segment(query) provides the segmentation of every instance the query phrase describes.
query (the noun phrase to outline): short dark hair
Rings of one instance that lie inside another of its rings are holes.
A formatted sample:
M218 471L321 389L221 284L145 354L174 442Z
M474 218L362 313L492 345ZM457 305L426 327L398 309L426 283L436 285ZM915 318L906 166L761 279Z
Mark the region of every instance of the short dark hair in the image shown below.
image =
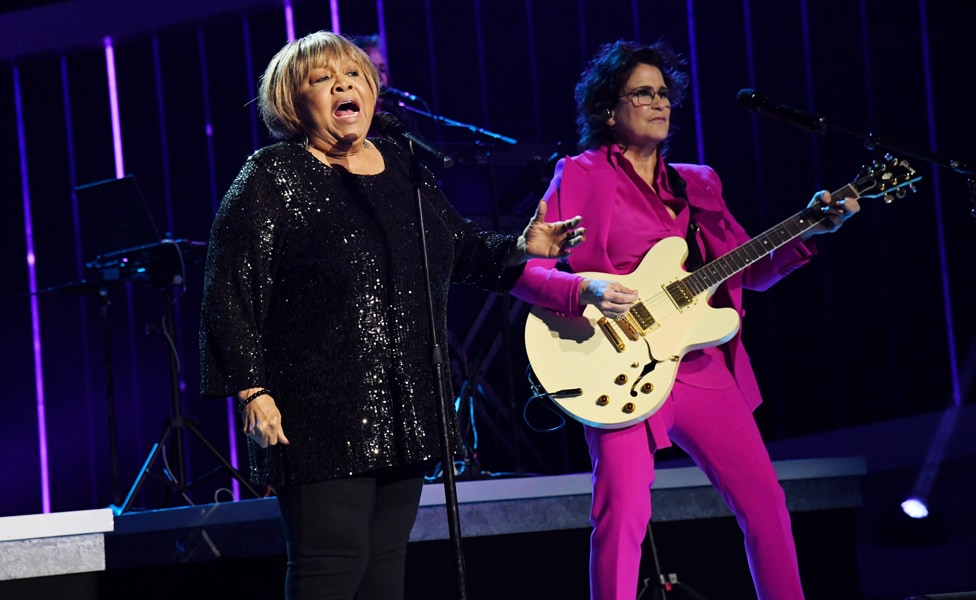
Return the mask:
M688 84L688 76L681 68L686 65L685 59L674 51L668 43L662 40L649 45L643 45L631 41L619 40L612 43L604 44L586 66L575 88L576 119L580 150L594 149L614 142L613 132L607 122L609 109L615 105L627 79L638 64L646 64L659 68L663 76L672 106L679 106Z

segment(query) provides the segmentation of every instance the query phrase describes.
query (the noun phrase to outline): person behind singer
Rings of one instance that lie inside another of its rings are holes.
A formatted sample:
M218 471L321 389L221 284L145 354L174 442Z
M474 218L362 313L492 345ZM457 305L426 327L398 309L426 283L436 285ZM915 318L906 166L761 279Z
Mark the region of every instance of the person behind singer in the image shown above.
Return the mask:
M401 92L392 87L392 78L388 64L387 53L379 35L375 34L351 36L351 40L366 53L377 70L379 78L379 95L377 101L377 110L390 113L410 131L418 131L417 119L412 111L401 103L404 99L400 97ZM415 98L415 102L423 102L420 98ZM374 131L370 135L376 135Z
M687 353L680 365L672 392L657 412L644 421L618 430L583 426L593 468L590 565L591 599L596 600L633 600L637 590L642 542L651 517L650 488L654 480L654 451L671 445L672 441L685 450L719 491L741 527L755 587L761 600L799 600L803 594L786 500L752 413L761 400L758 385L739 334L726 344ZM663 40L647 46L622 40L602 46L586 67L575 88L580 154L560 160L545 196L551 218L577 213L587 221L588 241L565 261L572 272L631 273L655 242L669 236L690 237L691 257L697 249L706 263L751 239L728 210L717 173L708 166L666 162L672 105L679 105L687 85L683 59ZM531 260L512 293L529 302L570 315L580 315L587 304L594 304L606 318L619 318L639 299L638 292L611 279L588 279L553 267L553 260ZM856 199L832 200L827 192L817 192L811 202L822 205L827 220L724 282L712 297L712 306L732 307L742 316L742 289L764 290L807 261L817 252L812 236L834 230L859 209Z
M251 481L277 493L286 537L288 564L285 587L287 599L393 600L403 597L406 544L417 513L425 471L442 456L430 317L440 340L445 339L449 283L463 282L502 292L511 287L529 256L565 256L586 234L578 219L546 224L544 202L521 236L487 232L460 216L443 196L431 173L392 140L367 139L378 89L378 74L366 54L341 35L318 31L281 47L260 78L259 107L264 123L278 141L251 154L222 200L213 222L206 263L200 330L203 396L236 396L248 444ZM428 306L413 173L418 168L433 305ZM453 418L450 437L460 439Z

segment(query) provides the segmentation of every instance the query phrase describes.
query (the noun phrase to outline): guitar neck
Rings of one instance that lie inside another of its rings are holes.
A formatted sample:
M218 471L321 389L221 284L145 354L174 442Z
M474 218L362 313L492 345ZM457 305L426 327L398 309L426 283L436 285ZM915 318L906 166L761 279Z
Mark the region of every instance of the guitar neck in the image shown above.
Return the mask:
M681 290L678 295L690 299L723 282L732 276L808 231L825 219L825 215L819 206L809 207L790 217L735 249L701 267L680 281ZM832 198L859 197L857 191L850 185L846 185L830 194Z

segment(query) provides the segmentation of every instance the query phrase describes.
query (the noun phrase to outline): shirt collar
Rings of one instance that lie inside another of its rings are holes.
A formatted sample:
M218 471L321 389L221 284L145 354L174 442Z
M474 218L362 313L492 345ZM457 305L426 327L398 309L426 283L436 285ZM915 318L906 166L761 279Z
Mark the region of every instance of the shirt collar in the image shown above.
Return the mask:
M665 160L661 154L659 147L658 152L658 158L655 169L655 179L656 187L663 199L670 200L674 198L673 192L669 180L666 174ZM607 147L608 158L618 167L625 162L629 164L629 162L624 155L624 148L621 144L614 143Z

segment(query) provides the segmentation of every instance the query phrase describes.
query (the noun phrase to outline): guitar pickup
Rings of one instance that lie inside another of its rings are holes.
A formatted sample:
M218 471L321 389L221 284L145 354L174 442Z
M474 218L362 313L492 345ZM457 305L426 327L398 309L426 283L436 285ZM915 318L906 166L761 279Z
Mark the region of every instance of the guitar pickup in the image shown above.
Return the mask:
M693 303L694 299L694 294L688 289L683 280L679 280L670 284L665 287L667 293L675 305L679 310L684 308Z
M627 316L628 320L632 320L633 324L636 325L642 335L656 325L656 320L647 308L642 302L638 301L629 310Z

